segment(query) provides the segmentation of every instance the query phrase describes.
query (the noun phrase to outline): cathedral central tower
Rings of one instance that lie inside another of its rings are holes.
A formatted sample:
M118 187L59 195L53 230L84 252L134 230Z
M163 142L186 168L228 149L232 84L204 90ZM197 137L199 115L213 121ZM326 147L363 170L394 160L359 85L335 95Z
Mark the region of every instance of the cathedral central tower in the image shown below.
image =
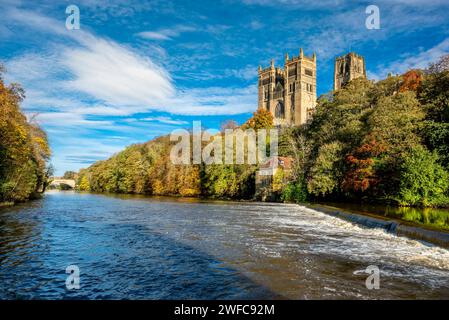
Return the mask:
M299 55L290 59L287 53L285 57L284 68L276 67L272 59L270 67L263 69L259 66L258 74L259 78L258 89L258 108L268 110L273 115L275 125L282 126L292 126L304 124L310 119L315 108L316 102L316 55L315 53L310 57L305 56L301 48Z
M364 57L357 54L353 52L349 52L351 53L335 58L334 79L334 91L341 89L346 84L350 81L357 78L366 78L366 68L365 61Z

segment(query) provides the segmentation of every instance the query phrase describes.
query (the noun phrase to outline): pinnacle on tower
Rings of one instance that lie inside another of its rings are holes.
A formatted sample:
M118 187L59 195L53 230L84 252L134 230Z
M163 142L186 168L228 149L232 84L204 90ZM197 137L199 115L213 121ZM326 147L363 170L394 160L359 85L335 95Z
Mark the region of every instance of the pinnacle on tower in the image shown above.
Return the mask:
M302 48L300 48L300 58L302 59L304 57L304 53Z

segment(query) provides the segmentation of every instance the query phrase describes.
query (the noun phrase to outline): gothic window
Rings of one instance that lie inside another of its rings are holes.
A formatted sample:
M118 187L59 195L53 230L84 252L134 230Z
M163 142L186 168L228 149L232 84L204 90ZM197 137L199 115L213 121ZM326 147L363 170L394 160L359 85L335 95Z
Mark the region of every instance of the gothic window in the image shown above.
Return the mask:
M291 122L294 123L295 121L295 108L294 99L294 95L292 95L291 98Z
M282 97L283 95L283 87L281 83L279 82L278 82L275 89L274 98L277 99Z
M275 111L275 117L278 118L284 118L284 106L282 102L280 100L276 106Z
M296 87L294 82L292 83L290 83L289 86L289 92L291 93L295 91L295 87Z
M289 67L288 72L288 77L295 76L296 74L296 65Z
M306 68L305 70L305 74L309 76L313 76L313 71L310 69Z

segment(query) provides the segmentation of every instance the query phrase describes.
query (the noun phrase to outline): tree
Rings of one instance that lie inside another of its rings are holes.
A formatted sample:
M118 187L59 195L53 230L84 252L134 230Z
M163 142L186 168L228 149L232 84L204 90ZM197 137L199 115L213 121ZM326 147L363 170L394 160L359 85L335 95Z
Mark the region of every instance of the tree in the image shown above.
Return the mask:
M47 168L47 163L50 157L50 150L45 132L36 124L27 121L27 119L20 109L20 104L25 97L24 90L17 84L4 85L2 74L6 69L0 66L0 181L0 202L5 201L11 202L24 201L37 196L44 191L48 181Z
M423 79L422 74L422 72L418 70L409 70L409 71L405 73L402 77L403 77L403 80L399 89L399 92L412 91L417 91L421 84Z
M239 126L237 122L233 120L228 120L224 122L220 125L221 132L225 132L226 129L235 129L239 128Z
M424 79L418 91L418 98L422 105L426 113L426 121L421 124L421 134L427 147L432 151L437 151L440 157L440 161L444 165L446 169L449 169L449 55L446 55L437 62L431 65L426 71Z
M417 146L410 151L401 167L401 175L399 193L397 199L401 205L410 206L439 206L449 203L448 195L449 181L449 174L438 162L438 154L430 152L421 146Z
M63 179L76 179L76 172L72 171L66 171L63 176Z
M379 183L379 179L377 175L375 166L377 158L382 153L383 149L381 145L380 145L373 139L368 143L364 144L355 150L355 152L346 156L347 170L342 185L343 191L357 193L364 192L371 188L375 187Z
M253 113L253 115L242 127L242 129L246 129L251 128L256 130L261 129L269 129L273 127L274 121L272 114L267 110L263 109L258 109L257 111Z
M323 145L319 150L318 155L314 164L310 170L310 176L307 185L308 192L316 196L325 196L339 191L340 183L342 176L342 171L340 165L342 162L342 153L343 145L338 141Z

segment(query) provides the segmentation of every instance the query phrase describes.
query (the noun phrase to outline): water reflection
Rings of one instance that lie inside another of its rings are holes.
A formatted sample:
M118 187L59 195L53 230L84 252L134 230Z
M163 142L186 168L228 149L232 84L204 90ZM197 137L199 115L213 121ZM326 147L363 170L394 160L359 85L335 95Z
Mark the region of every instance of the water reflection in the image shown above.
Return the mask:
M449 230L449 209L431 208L396 207L376 205L358 204L336 203L325 203L335 207L344 209L359 213L379 215L385 217L398 219L418 224L426 227L447 230Z

